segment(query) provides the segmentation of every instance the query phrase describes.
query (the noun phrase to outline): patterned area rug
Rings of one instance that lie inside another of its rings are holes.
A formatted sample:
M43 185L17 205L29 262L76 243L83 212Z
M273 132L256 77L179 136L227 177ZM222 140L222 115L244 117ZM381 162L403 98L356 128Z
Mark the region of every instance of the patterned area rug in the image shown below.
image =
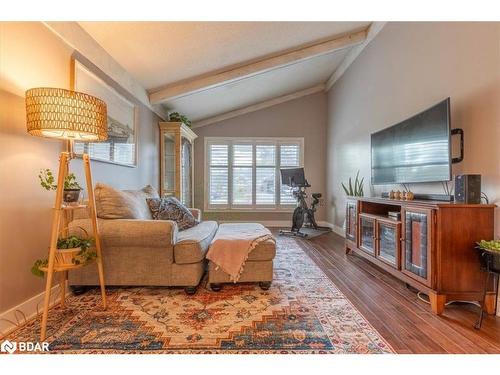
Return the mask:
M262 291L257 284L225 285L221 292L208 291L204 280L195 296L187 296L182 289L153 287L141 288L117 288L108 290L109 304L107 311L102 310L98 289L68 299L66 309L53 308L49 316L48 336L51 352L60 353L393 353L392 348L356 309L300 247L300 240L278 236L278 249L275 261L275 274L272 286L268 291ZM37 341L40 330L40 319L34 319L7 337L12 341Z

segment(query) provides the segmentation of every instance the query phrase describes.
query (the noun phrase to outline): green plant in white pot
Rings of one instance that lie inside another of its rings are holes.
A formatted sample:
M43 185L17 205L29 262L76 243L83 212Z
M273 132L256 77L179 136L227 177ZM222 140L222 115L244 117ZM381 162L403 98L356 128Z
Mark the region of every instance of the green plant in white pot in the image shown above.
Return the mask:
M97 254L93 247L94 243L94 238L82 238L72 235L67 237L58 239L57 244L57 248L55 256L55 265L60 266L69 267L73 266L84 265L96 259ZM43 277L48 266L48 258L36 260L31 269L32 274L39 277Z

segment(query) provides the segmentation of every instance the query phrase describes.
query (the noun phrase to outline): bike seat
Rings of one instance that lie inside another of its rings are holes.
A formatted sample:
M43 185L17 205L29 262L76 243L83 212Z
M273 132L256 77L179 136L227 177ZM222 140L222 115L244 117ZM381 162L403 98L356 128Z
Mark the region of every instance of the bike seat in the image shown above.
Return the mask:
M322 194L320 193L313 193L312 196L314 198L321 198L322 196Z

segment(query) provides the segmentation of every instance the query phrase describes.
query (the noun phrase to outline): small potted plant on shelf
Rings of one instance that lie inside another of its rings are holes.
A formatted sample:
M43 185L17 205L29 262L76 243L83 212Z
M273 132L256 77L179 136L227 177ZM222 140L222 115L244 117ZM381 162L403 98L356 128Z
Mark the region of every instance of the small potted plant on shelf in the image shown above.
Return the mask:
M69 267L84 265L97 258L97 254L92 247L93 239L89 238L82 238L72 235L67 237L58 239L55 257L55 265L59 267ZM30 270L36 276L43 277L46 269L48 266L48 259L37 259Z
M74 173L69 173L65 178L64 182L63 201L66 203L74 203L78 201L80 195L81 187L77 181ZM48 169L41 169L39 175L40 184L44 189L49 190L56 190L57 186L55 183L55 179L54 175L51 170L47 168Z
M173 113L169 113L169 122L181 122L191 128L192 124L190 120L184 115L181 114L177 112L171 112Z

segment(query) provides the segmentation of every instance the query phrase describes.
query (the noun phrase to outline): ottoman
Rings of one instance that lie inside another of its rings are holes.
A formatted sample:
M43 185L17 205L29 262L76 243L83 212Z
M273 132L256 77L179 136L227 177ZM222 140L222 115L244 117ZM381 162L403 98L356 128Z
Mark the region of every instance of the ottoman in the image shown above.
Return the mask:
M250 253L245 264L243 271L237 283L248 282L258 282L260 287L264 290L266 290L270 288L273 278L273 260L276 254L276 248L275 241L271 240L266 240L259 243ZM211 261L209 261L208 270L208 283L210 288L214 291L220 291L223 283L235 283L230 280L230 276L220 269L215 269L218 267ZM223 229L225 224L221 224L218 229Z

